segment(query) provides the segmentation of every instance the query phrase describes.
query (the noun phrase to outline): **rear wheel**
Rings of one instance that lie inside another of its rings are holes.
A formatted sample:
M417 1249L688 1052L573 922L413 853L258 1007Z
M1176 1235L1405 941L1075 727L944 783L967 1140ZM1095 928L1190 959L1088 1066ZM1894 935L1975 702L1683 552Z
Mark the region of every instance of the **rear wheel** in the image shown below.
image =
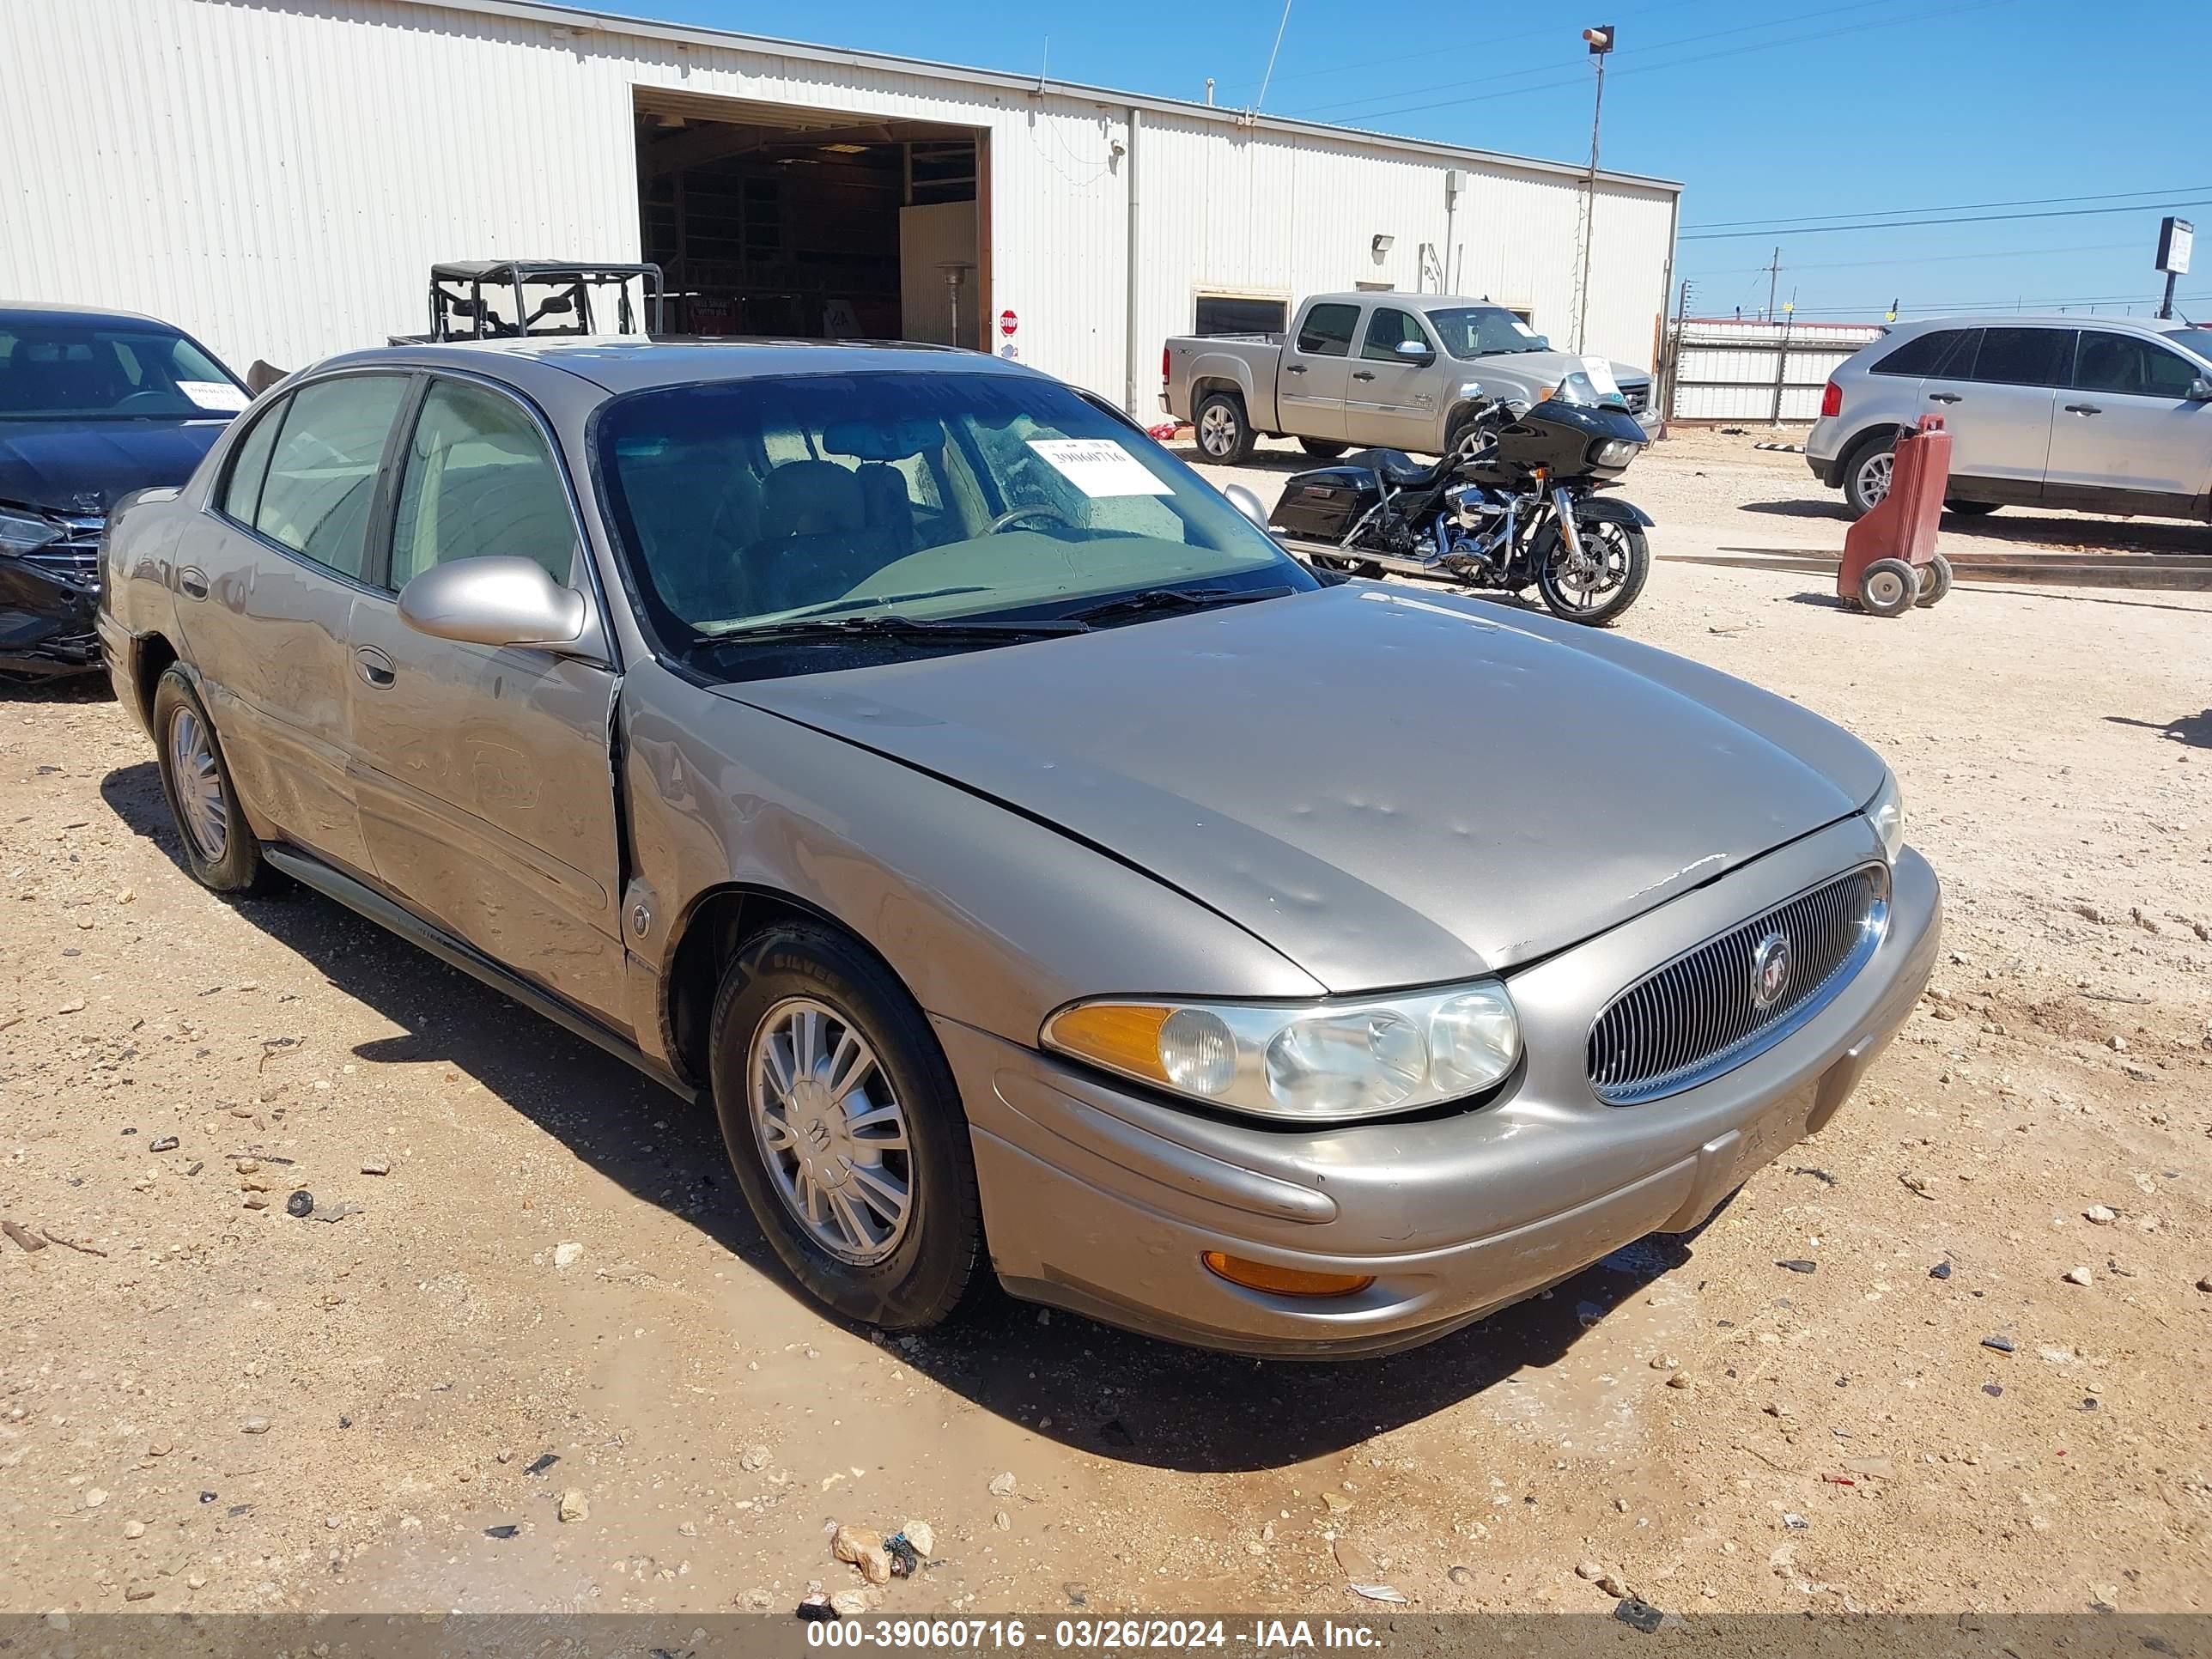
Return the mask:
M1540 531L1531 550L1540 592L1547 607L1562 619L1593 626L1608 626L1636 602L1648 579L1651 557L1641 527L1611 520L1577 520L1577 529L1582 549L1579 556L1567 548L1553 519Z
M1863 517L1886 499L1891 487L1896 439L1893 435L1879 435L1864 441L1851 452L1843 468L1844 495L1853 518Z
M980 1206L967 1121L955 1081L921 1010L886 968L840 933L811 922L780 925L755 938L731 967L718 994L711 1027L713 1094L728 1156L756 1219L785 1266L812 1296L838 1314L897 1331L939 1323L957 1309L976 1278L983 1246Z
M1207 459L1223 465L1242 465L1251 454L1255 439L1241 400L1233 392L1216 392L1202 399L1194 416L1194 427L1198 447Z
M158 745L161 777L178 831L182 857L189 872L203 885L216 892L245 894L266 886L270 874L260 859L258 842L242 811L215 730L191 678L181 667L173 665L162 672L155 690L152 725Z
M1297 441L1305 453L1316 459L1333 459L1345 453L1348 447L1345 442L1303 437Z
M1988 515L1999 509L2000 503L1957 500L1947 500L1944 503L1944 510L1962 517L1976 518Z

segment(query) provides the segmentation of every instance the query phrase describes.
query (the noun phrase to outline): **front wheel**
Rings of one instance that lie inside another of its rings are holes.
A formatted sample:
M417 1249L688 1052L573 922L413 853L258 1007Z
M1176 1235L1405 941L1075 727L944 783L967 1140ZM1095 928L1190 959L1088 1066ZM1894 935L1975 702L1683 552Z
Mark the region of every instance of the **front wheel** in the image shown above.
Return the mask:
M956 1084L922 1012L885 967L845 936L817 923L793 923L767 929L738 954L718 993L711 1028L713 1095L726 1151L753 1215L778 1256L809 1293L838 1314L893 1330L917 1330L942 1322L958 1307L977 1276L982 1248L981 1212L967 1121Z
M1591 626L1609 626L1637 601L1648 579L1651 557L1641 527L1612 520L1580 520L1576 526L1583 552L1578 556L1566 547L1556 519L1550 519L1537 533L1531 551L1540 592L1547 607L1562 619Z

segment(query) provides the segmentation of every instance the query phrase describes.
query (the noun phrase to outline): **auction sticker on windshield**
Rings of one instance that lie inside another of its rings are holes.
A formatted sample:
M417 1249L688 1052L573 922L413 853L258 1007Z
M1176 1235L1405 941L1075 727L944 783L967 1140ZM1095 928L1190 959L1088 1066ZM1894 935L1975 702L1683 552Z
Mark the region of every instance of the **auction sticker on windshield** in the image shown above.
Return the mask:
M1091 498L1099 499L1139 495L1172 495L1173 486L1158 478L1126 447L1111 439L1029 440L1027 445Z
M239 388L224 382L179 380L177 386L195 405L206 410L234 412L246 409L250 400L248 395Z

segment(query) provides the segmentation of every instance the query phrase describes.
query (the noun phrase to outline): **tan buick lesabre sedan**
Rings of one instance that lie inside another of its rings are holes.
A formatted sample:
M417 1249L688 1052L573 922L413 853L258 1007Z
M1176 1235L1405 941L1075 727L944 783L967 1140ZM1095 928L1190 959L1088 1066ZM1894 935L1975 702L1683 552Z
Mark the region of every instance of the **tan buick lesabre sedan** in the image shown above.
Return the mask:
M1042 375L983 356L921 349L544 341L375 350L333 359L269 391L227 432L186 485L132 497L110 525L98 629L117 690L155 743L185 863L218 892L287 877L354 908L714 1108L751 1212L795 1279L832 1310L898 1329L945 1319L989 1268L1013 1293L1178 1340L1271 1356L1376 1352L1435 1338L1650 1232L1691 1229L1769 1159L1836 1114L1923 988L1937 944L1938 883L1905 841L1895 781L1866 746L1787 700L1636 643L1478 600L1316 576L1117 412Z

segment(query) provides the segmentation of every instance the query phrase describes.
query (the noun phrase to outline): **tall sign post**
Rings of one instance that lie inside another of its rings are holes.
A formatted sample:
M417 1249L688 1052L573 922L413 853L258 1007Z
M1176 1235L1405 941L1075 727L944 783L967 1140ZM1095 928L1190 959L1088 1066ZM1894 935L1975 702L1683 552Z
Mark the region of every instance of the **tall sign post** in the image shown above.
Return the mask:
M2172 318L2176 279L2189 273L2193 241L2193 223L2169 215L2162 220L2154 269L2166 274L2165 293L2158 315L2162 320Z

